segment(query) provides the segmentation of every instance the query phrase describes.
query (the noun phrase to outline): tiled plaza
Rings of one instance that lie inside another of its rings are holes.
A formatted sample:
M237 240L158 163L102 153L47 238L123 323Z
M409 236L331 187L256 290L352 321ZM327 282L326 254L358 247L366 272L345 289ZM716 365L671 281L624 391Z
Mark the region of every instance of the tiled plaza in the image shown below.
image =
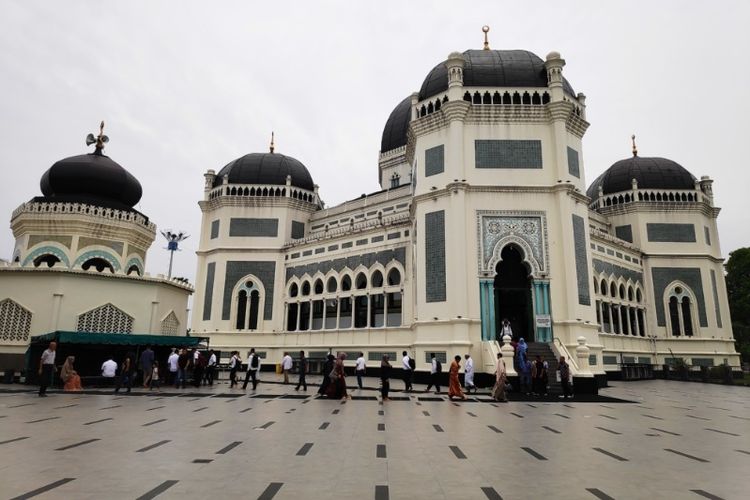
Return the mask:
M228 389L228 385L140 396L54 393L40 399L33 393L0 393L0 498L133 499L137 498L348 499L534 499L747 498L746 477L750 467L750 389L667 381L613 382L602 394L633 402L529 402L493 403L482 393L466 402L450 403L444 395L393 392L396 399L380 404L374 390L352 390L353 399L345 402L315 399L315 387L299 393L289 386L261 382L257 392Z

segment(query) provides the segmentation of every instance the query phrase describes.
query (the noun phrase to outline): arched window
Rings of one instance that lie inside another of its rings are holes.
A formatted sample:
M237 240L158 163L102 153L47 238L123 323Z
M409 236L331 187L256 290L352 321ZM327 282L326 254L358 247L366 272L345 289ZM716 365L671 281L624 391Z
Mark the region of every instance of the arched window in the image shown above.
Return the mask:
M311 288L310 285L311 284L307 281L305 281L302 285L302 296L306 296L310 295Z
M628 289L627 293L628 295L628 300L632 302L634 299L634 295L632 286L629 286Z
M619 287L619 298L623 300L625 299L626 295L625 289L624 285L621 284Z
M127 271L127 275L130 275L134 273L139 276L141 275L139 267L136 265L131 265L128 269Z
M352 287L352 283L351 278L347 275L346 275L342 278L341 283L341 287L342 291L350 291Z
M673 287L668 293L668 301L667 305L670 323L669 330L673 336L678 336L682 335L692 337L695 333L695 325L694 321L695 315L693 308L694 302L692 292L682 285L678 284Z
M86 271L93 268L98 272L102 272L107 268L111 273L115 272L112 264L105 260L97 257L89 259L82 264L82 269Z
M597 279L595 277L593 280L593 285L594 291L597 295L599 292L599 283Z
M61 261L59 257L51 254L45 254L35 258L33 262L34 267L39 267L42 265L46 265L46 267L51 268L57 263Z
M297 297L298 293L298 285L295 283L294 283L290 286L289 291L289 296L292 297Z
M397 286L401 284L401 274L398 269L394 268L388 272L387 281L389 286Z
M615 284L614 282L610 284L610 296L614 298L618 297L617 296L617 289Z
M356 281L356 287L358 290L362 290L367 288L367 278L365 274L361 273L357 276Z
M335 277L331 277L328 279L327 286L327 292L331 293L335 293L337 290L337 282Z
M607 295L607 285L605 280L603 279L601 280L600 289L600 293L605 296Z
M640 289L636 289L636 302L640 303L642 300L642 294Z
M374 288L379 288L383 286L383 276L381 272L379 271L375 271L372 275L371 282L371 286Z
M260 288L252 280L248 280L241 285L237 293L236 306L236 317L235 326L237 330L258 330L260 302Z
M320 278L315 281L314 289L314 293L317 294L322 294L324 290L323 282Z

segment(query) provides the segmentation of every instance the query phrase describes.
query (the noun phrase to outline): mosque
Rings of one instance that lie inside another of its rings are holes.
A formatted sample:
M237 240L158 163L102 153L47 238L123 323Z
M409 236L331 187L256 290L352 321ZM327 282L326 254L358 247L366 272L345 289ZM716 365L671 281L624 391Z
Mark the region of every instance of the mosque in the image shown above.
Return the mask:
M385 353L398 361L403 350L415 357L418 371L428 371L431 352L444 362L456 354L471 353L478 371L492 374L497 352L513 352L501 329L507 320L514 338L522 338L548 355L568 357L577 380L597 379L625 364L664 365L680 360L695 366L739 365L730 322L711 178L695 176L673 160L639 154L633 137L632 155L613 164L591 183L586 182L582 141L587 128L585 94L577 93L564 75L565 59L551 51L544 60L527 50L490 50L486 28L484 48L451 53L427 74L419 89L398 102L383 128L378 165L380 191L357 197L336 206L326 206L308 168L299 160L276 151L273 139L268 152L250 153L204 174L204 198L198 202L202 216L191 327L195 334L210 338L211 346L224 352L256 348L267 363L278 363L284 352L305 349L314 360L331 351L362 352L374 368ZM13 263L0 270L17 278L19 287L0 286L1 349L27 341L28 333L9 339L7 319L42 309L41 300L53 311L62 311L67 300L22 295L24 284L45 275L100 277L84 269L86 265L109 269L106 286L131 287L123 295L144 287L165 296L126 314L143 319L139 330L168 331L173 324L184 325L188 285L142 275L146 249L153 239L154 225L132 208L136 190L113 188L112 197L95 201L65 198L65 186L49 185L52 174L42 178L43 198L35 198L14 212L11 223L17 240ZM51 221L64 217L78 221L63 235ZM42 330L51 331L53 323L44 312ZM88 234L90 223L107 229ZM74 307L79 315L94 303ZM124 175L121 180L129 187L134 180ZM87 161L106 161L95 153Z

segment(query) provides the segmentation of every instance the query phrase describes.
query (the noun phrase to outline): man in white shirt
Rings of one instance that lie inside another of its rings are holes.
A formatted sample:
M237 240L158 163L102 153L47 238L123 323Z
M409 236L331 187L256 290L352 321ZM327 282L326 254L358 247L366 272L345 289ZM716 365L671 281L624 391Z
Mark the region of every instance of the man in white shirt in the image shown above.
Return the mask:
M257 386L258 382L257 374L260 370L260 360L256 353L254 348L252 348L248 354L247 363L247 370L243 386L244 391L247 387L249 380L252 379L252 389L255 390Z
M208 385L212 386L213 384L214 376L217 363L217 358L213 350L209 350L209 358L206 369L205 378Z
M431 353L431 374L430 383L427 387L428 393L434 384L435 390L435 394L439 394L440 390L440 383L439 378L442 371L442 366L440 362L436 357L436 353Z
M110 357L104 362L101 368L102 372L102 376L108 378L115 378L116 372L118 366L116 362Z
M474 378L474 370L473 361L470 355L466 353L465 358L465 386L469 394L473 389L476 393L477 389L473 382Z
M402 362L402 368L404 380L405 388L405 392L408 392L412 390L412 372L411 359L408 354L407 351L403 351L402 354L403 355Z
M291 356L285 351L282 361L282 367L284 378L284 384L289 384L289 373L293 366L293 361Z
M358 357L356 361L356 365L355 370L359 389L363 389L362 377L365 375L366 369L366 363L363 352L360 352Z
M55 366L54 366L56 354L56 342L52 341L46 350L42 353L38 370L38 373L40 377L40 386L38 395L41 397L46 397L46 391L48 386L52 384L52 378L55 371Z
M168 358L169 380L167 382L168 385L171 385L175 383L175 379L178 371L178 364L179 356L177 353L175 348L172 348L172 352Z

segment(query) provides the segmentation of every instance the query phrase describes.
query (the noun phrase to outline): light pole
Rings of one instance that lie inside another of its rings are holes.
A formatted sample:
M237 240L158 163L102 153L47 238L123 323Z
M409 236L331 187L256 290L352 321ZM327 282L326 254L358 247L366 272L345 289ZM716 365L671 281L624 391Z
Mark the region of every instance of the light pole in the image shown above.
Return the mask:
M160 232L165 237L168 242L168 246L167 249L170 253L170 260L169 265L168 278L171 279L174 252L179 250L178 246L180 242L188 238L190 236L183 232L173 232L168 229Z

